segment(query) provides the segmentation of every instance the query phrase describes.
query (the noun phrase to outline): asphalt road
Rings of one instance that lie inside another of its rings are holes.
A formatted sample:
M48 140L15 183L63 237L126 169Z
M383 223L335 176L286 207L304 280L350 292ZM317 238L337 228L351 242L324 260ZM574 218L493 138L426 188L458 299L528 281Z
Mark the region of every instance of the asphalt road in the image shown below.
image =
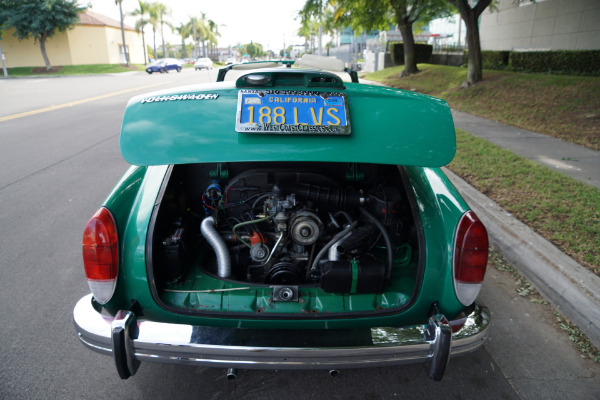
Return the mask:
M87 77L0 80L0 399L111 399L115 398L252 399L418 399L438 397L460 399L482 398L495 399L583 399L600 398L600 368L581 358L571 346L567 336L552 325L551 307L531 303L517 295L512 277L492 269L487 275L481 299L491 309L493 322L489 339L483 347L474 353L451 361L443 381L438 383L427 380L422 365L342 371L336 379L321 371L240 371L235 381L227 381L224 370L143 363L135 376L126 381L119 380L110 358L89 351L79 343L72 324L72 309L78 299L88 292L81 261L80 245L83 228L128 166L119 153L118 136L122 114L128 98L140 92L215 80L216 72L185 70L181 74L157 74L133 73Z

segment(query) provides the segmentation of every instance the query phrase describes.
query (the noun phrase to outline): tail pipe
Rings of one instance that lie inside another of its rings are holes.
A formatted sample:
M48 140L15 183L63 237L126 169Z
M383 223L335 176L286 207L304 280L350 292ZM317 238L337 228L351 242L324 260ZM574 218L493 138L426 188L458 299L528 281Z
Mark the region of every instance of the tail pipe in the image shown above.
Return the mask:
M214 220L212 217L206 217L201 224L201 233L213 249L216 255L218 267L217 273L220 278L228 278L231 274L231 263L229 253L225 242L216 230Z
M234 380L237 378L237 374L238 370L235 368L229 368L227 371L227 379L230 380Z

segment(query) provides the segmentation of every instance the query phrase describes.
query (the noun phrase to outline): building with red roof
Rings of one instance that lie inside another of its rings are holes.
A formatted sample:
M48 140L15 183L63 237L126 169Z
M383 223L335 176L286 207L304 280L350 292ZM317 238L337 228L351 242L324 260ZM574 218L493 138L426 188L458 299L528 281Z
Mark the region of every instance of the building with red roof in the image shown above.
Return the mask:
M144 53L141 34L135 31L132 26L124 25L126 47L123 47L120 21L105 16L94 12L88 9L80 15L80 21L73 29L57 33L46 41L46 48L50 62L54 66L93 64L125 64L124 48L128 48L131 64L144 64ZM13 35L14 30L10 29L4 32L0 44L8 68L15 67L30 66L45 66L38 43L31 39L27 39L20 41Z

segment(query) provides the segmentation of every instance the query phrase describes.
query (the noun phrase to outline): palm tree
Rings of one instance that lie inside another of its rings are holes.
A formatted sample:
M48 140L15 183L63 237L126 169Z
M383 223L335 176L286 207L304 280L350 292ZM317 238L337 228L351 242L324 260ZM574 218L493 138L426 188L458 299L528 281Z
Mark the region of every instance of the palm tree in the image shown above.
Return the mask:
M218 43L217 37L221 36L218 32L218 25L213 21L208 19L207 24L208 22L209 33L208 38L210 46L210 53L213 58L215 57L215 48Z
M198 30L199 38L202 44L203 52L203 56L207 57L206 44L206 38L207 38L209 34L209 30L206 21L206 14L201 12L201 16L200 20L196 19L196 21L199 25L200 29Z
M344 26L344 21L346 9L343 4L333 2L327 3L320 0L308 0L303 9L300 11L299 16L301 19L301 26L298 31L298 35L305 38L305 48L309 40L311 44L311 50L314 54L315 48L315 39L319 37L319 53L322 49L321 38L322 34L334 34L337 27Z
M310 44L310 52L314 54L315 46L315 38L318 34L318 22L313 19L307 19L302 21L301 27L297 30L297 35L305 39L305 52L309 53L308 52L309 42Z
M180 26L175 29L178 33L180 36L182 40L182 58L186 58L186 54L185 39L186 39L190 36L191 32L189 24L185 24L181 23Z
M123 19L122 4L122 0L115 0L115 4L119 6L120 16L120 22L122 37L123 51L125 55L125 62L127 67L129 67L129 56L125 40L124 25Z
M159 15L157 7L156 8L157 3L149 3L147 9L148 14L149 18L149 23L151 24L153 31L153 45L154 57L155 61L158 58L156 46L156 32L158 27L159 21Z
M141 29L144 53L144 65L146 65L148 57L147 58L144 31L144 27L149 21L145 19L146 16L150 7L148 3L142 0L138 0L139 8L130 13L131 16L138 16L141 18L135 22L135 28L138 33Z
M201 18L195 17L191 17L187 25L185 25L189 27L191 33L193 33L194 41L194 57L199 57L198 50L198 44L201 40L204 48L204 39L207 35L208 29L205 22L205 15L203 12Z
M161 30L161 35L163 52L163 56L166 57L166 50L164 38L164 26L166 22L168 26L169 25L166 20L165 22L165 17L168 17L170 15L170 11L168 7L164 4L159 2L153 3L156 8L156 10L160 24Z

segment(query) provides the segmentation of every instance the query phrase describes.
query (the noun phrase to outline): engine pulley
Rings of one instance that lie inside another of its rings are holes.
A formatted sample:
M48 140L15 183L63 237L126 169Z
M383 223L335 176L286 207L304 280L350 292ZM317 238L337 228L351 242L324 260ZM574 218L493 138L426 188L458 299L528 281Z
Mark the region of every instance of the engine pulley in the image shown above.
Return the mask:
M276 264L271 268L267 274L265 281L270 284L283 285L297 284L302 283L302 281L304 274L303 270L295 264L288 262L281 262Z
M321 234L323 225L318 216L310 211L304 210L300 210L292 215L290 219L290 231L291 237L294 242L303 246L311 245L316 242Z

